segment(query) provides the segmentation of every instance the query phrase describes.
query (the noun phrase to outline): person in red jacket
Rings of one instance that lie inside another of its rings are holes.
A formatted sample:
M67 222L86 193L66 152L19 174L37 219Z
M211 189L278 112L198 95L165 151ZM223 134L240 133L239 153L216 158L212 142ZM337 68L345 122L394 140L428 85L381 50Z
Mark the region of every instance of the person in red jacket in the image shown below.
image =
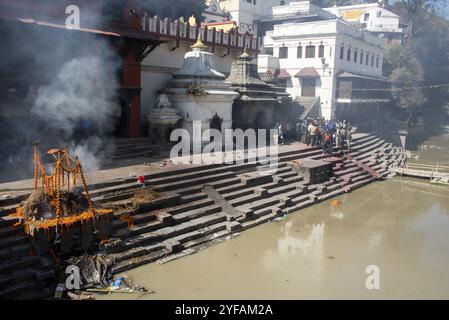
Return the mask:
M323 153L325 154L332 155L333 151L333 140L332 133L327 129L326 129L323 136Z

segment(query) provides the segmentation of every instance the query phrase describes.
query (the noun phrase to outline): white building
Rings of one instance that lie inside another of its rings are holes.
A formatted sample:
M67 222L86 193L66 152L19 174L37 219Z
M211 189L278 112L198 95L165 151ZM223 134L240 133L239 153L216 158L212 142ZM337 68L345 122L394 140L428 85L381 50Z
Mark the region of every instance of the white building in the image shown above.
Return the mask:
M297 4L293 3L282 7L272 8L273 12L282 12L285 17L298 11L297 7L305 7L304 2L308 3L309 12L301 10L300 17L315 15L318 20L307 21L301 20L276 24L273 30L267 32L264 41L265 52L272 52L273 55L259 55L259 73L265 72L270 69L279 69L280 78L284 81L288 92L297 101L302 102L308 100L311 104L315 98L320 98L321 114L328 119L338 114L337 109L348 111L348 105L351 111L356 103L358 108L363 108L363 104L369 104L388 103L390 99L374 95L361 95L363 89L383 87L388 85L382 78L383 40L363 30L359 30L348 22L338 18L319 20L319 16L322 10L306 1L302 1Z
M365 4L361 4L346 6L325 8L323 9L345 20L382 38L386 41L387 44L397 43L401 43L404 35L404 29L400 22L400 16L384 8L381 3L367 3Z
M212 23L226 21L228 20L229 14L221 8L219 0L207 0L206 2L207 8L203 11L202 15L204 24L205 23Z
M293 1L287 0L221 0L220 2L221 8L230 14L232 19L236 22L241 32L249 32L254 34L258 34L258 21L264 17L268 17L272 16L272 8L276 6L288 4Z

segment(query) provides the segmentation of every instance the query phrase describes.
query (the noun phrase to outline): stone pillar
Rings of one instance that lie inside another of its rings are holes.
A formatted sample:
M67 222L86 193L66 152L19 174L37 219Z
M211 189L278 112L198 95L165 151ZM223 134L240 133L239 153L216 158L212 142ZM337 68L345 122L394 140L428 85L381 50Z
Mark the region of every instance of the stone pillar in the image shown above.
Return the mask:
M123 59L122 87L129 91L136 92L130 99L127 108L129 114L127 127L128 129L127 135L132 138L140 137L140 124L141 118L140 93L141 85L140 81L141 77L141 69L140 62L137 58L136 50L138 50L137 46L133 46L132 44L126 44L126 52Z

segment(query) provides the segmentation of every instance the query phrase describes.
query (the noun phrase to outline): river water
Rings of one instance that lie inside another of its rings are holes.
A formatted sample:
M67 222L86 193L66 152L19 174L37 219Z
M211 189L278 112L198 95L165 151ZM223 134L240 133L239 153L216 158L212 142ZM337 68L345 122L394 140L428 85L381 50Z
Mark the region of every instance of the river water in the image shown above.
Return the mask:
M280 222L271 222L243 232L240 236L211 247L190 256L161 265L151 264L125 273L138 284L154 290L155 294L115 294L96 297L100 299L401 299L449 299L449 187L433 185L423 180L396 178L383 182L374 183L337 198L338 202L327 201L292 214ZM413 153L416 159L424 159L428 162L449 162L449 133L425 141L419 151ZM377 266L380 289L367 290L366 281L369 276L366 272L367 266Z

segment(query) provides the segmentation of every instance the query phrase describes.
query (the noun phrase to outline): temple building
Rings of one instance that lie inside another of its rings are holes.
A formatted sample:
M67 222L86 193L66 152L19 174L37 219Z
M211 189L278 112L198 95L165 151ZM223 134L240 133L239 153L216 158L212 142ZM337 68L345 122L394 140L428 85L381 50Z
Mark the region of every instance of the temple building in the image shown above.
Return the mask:
M225 81L226 76L215 69L214 55L206 51L208 47L202 41L199 36L197 41L185 55L182 67L172 75L173 79L168 84L164 91L167 95L172 103L174 108L178 110L182 118L181 122L179 126L187 130L191 138L192 145L195 134L201 134L201 141L205 144L209 143L210 139L204 138L203 133L208 129L215 129L222 132L227 129L232 129L233 118L232 115L232 105L234 100L239 94L231 89L231 85ZM195 126L197 126L198 131L196 132Z
M271 86L260 79L257 70L257 64L253 62L254 59L245 51L237 60L233 62L230 75L227 81L231 83L233 89L240 94L234 101L232 109L233 128L245 130L250 128L257 129L263 129L267 130L273 128L276 123L282 117L281 113L283 100L279 98L275 90Z

